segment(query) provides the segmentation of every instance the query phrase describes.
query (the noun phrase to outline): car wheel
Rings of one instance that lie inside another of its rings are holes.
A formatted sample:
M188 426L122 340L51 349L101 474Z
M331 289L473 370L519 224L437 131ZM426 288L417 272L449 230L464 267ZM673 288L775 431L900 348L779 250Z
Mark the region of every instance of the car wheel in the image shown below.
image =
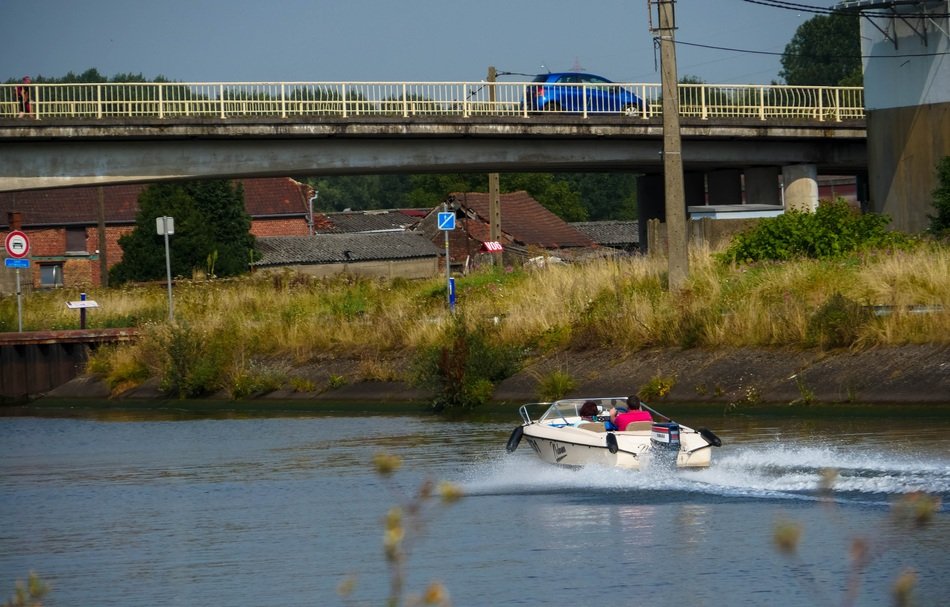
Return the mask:
M635 105L628 105L623 108L623 114L626 116L635 117L639 116L640 112L639 106Z
M556 102L552 102L547 104L544 108L545 112L557 113L562 111L560 104Z

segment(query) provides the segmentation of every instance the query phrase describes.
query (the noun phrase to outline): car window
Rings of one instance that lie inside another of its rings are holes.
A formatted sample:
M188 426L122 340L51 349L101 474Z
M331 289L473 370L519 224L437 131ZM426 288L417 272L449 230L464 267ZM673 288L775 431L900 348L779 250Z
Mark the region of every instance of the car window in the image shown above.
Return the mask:
M546 82L549 76L548 74L539 74L533 78L532 82L538 83L541 82Z

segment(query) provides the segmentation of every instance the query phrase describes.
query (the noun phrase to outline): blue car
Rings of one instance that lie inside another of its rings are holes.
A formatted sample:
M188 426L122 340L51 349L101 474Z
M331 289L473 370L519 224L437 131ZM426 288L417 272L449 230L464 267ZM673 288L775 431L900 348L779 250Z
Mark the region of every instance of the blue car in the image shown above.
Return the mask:
M641 98L619 85L605 78L588 73L568 72L560 72L537 75L533 80L527 91L525 102L529 111L538 112L565 112L578 113L586 111L590 113L623 113L627 115L636 115L647 109Z

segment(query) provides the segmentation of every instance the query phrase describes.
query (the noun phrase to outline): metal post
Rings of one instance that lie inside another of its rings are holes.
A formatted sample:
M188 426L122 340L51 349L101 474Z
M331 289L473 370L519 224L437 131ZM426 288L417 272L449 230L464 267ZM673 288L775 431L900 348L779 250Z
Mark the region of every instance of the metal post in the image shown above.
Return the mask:
M16 288L17 300L18 322L18 330L21 334L23 331L22 308L21 288L20 277L20 271L18 267L16 270Z
M449 244L449 230L443 230L445 235L444 237L445 255L446 276L447 284L447 302L452 310L451 291L450 253ZM443 202L443 212L448 212L448 205Z
M80 329L86 329L86 308L81 306L80 311ZM85 292L80 293L80 301L86 301L87 297Z
M174 310L172 288L172 282L170 264L170 255L169 236L166 228L164 236L166 263L167 286L169 305L169 321L173 323L174 321ZM163 217L163 221L168 218Z

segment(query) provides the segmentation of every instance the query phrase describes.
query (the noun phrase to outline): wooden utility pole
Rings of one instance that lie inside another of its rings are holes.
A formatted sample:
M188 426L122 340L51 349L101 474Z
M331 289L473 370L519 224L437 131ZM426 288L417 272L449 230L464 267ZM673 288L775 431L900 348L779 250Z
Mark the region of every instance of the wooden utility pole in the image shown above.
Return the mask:
M500 182L499 174L496 172L488 174L489 198L489 213L490 241L499 242L501 237ZM487 80L489 84L489 102L494 106L495 100L495 84L497 73L495 66L489 66L488 71ZM497 257L493 255L493 259L497 261Z
M665 186L665 209L667 230L669 287L671 291L683 289L688 278L688 245L686 229L686 215L678 101L678 88L674 38L675 24L675 0L654 0L658 10L658 27L655 33L659 39L661 54L661 73L663 104L663 151Z

